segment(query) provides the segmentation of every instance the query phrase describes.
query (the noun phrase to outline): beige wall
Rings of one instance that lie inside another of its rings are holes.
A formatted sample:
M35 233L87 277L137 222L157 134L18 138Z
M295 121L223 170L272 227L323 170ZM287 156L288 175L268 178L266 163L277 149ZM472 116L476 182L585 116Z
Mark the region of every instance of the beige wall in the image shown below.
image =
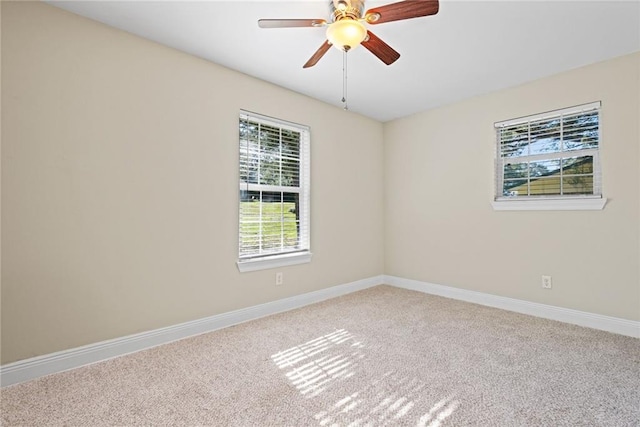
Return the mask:
M42 3L2 3L2 364L9 362L196 319L382 274L383 263L382 124L77 16ZM284 268L284 286L274 287L275 270L239 274L235 263L237 255L238 173L237 121L240 108L309 125L312 131L312 263ZM357 163L357 175L348 169Z
M385 124L385 274L633 320L640 320L640 211L639 207L640 161L639 103L640 95L640 52L547 78L518 87L482 96ZM493 211L490 202L493 196L494 122L597 100L602 100L601 128L602 134L601 153L604 195L610 199L604 211L581 212ZM540 283L542 274L553 276L553 290L543 290Z

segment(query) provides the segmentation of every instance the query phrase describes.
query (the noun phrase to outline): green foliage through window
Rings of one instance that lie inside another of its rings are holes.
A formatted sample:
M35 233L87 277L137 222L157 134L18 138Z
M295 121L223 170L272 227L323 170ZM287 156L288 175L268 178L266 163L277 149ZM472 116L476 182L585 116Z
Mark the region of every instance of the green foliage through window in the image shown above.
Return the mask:
M537 196L599 195L598 181L599 177L598 156L600 137L600 126L599 103L594 103L585 108L579 107L511 121L496 125L498 142L498 198L517 198Z
M239 231L239 257L246 258L308 250L308 192L304 188L308 175L308 167L304 161L308 156L308 128L283 125L278 121L271 122L263 117L257 118L241 115L239 123L239 170L240 180Z

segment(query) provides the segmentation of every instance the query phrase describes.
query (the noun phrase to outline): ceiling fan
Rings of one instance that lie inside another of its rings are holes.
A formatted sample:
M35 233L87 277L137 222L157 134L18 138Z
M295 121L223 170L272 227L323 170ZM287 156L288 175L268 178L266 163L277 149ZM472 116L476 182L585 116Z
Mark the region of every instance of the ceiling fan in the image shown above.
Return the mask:
M439 9L439 0L406 0L374 8L364 12L364 0L330 0L330 22L323 19L260 19L257 24L262 28L322 27L327 27L326 33L327 39L302 67L306 68L314 66L332 46L346 52L361 44L387 65L394 63L401 55L365 27L365 23L373 25L436 14Z

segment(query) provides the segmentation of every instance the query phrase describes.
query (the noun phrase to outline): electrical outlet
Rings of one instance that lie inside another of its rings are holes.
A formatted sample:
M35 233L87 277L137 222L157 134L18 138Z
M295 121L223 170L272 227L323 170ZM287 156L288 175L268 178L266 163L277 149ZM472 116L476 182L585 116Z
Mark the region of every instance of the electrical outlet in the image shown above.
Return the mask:
M283 273L281 272L277 272L276 275L275 282L276 286L284 285L283 284Z
M552 289L552 277L547 275L543 275L542 278L542 288L547 289Z

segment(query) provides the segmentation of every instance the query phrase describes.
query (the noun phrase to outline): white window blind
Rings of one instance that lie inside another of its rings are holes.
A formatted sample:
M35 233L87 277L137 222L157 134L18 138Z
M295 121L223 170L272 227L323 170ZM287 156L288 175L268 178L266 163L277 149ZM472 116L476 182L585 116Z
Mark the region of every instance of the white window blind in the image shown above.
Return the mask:
M535 199L559 199L597 197L602 196L599 154L600 140L600 102L592 103L495 123L497 139L496 182L495 201Z
M308 253L310 249L309 197L310 181L310 129L305 126L245 111L241 111L239 122L239 175L240 179L239 198L239 264L266 258L289 257L297 253Z

